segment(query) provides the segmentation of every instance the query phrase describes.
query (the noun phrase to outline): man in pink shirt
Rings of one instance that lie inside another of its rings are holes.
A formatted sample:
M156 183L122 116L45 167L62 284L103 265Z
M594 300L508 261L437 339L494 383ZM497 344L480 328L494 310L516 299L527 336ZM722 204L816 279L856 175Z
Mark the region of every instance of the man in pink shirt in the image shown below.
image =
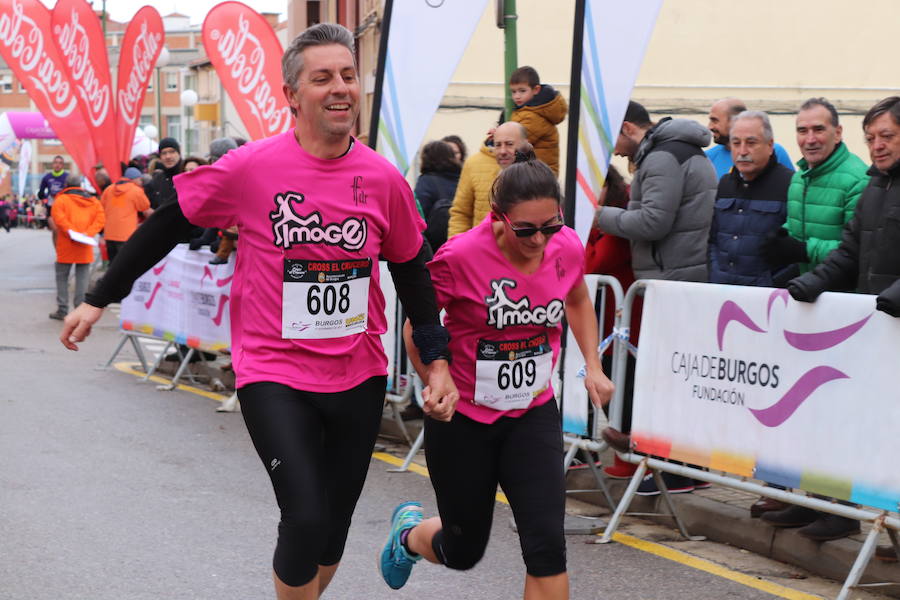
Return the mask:
M193 225L211 227L239 226L242 246L236 264L231 296L232 350L238 394L248 431L272 482L282 515L273 563L276 594L281 599L313 599L319 596L331 580L342 555L350 520L363 484L380 422L386 383L386 359L379 337L386 331L385 304L379 284L378 257L387 258L399 297L413 324L415 342L429 365L425 412L439 421L451 418L458 395L448 372L447 332L442 328L425 262L429 254L421 235L424 226L407 183L390 163L349 135L358 114L360 89L351 33L339 25L321 24L310 28L291 43L282 60L284 91L296 120L295 130L241 146L215 163L174 178L179 202L160 207L119 252L122 256L66 321L60 341L75 351L107 304L127 294L134 279L162 258ZM329 466L332 462L343 465L338 473Z

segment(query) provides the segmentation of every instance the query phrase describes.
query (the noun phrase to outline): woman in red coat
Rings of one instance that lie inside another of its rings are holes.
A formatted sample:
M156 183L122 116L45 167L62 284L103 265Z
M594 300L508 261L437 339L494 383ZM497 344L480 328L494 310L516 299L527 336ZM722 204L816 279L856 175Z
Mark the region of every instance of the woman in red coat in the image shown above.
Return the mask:
M631 264L630 240L601 232L595 225L591 229L586 245L585 268L586 273L609 275L615 277L626 291L635 280ZM629 187L614 166L610 165L604 186L601 191L599 201L600 205L626 208L629 200ZM629 356L625 382L622 433L630 433L634 372L634 358ZM620 460L616 455L614 465L604 468L604 473L613 478L630 478L636 466ZM637 298L634 305L630 326L630 340L632 344L637 345L640 323L642 300ZM606 336L613 331L615 319L615 309L614 302L606 301L602 317L603 331ZM612 345L603 354L602 358L604 371L612 374Z

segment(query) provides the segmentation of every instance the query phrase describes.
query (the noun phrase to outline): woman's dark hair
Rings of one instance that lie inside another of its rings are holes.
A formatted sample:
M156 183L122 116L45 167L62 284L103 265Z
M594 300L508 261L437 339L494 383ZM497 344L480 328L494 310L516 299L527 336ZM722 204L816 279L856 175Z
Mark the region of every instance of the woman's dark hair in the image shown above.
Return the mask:
M455 135L447 135L440 140L442 141L452 143L456 145L459 149L461 154L460 161L461 163L464 162L467 157L467 148L464 142L459 136Z
M542 198L552 198L559 204L563 201L558 181L550 168L544 163L536 158L532 145L526 142L517 148L515 162L501 172L494 182L491 192L491 201L496 210L502 213L506 212L515 205L522 202Z
M183 164L187 164L189 162L194 162L201 166L207 165L210 163L206 159L196 156L189 156L184 158Z
M459 171L461 167L455 160L453 149L448 144L443 141L433 141L426 144L423 148L421 154L421 173L438 172Z
M626 182L620 173L613 165L609 165L609 167L604 185L607 189L604 205L622 208L626 208L629 200L629 196Z

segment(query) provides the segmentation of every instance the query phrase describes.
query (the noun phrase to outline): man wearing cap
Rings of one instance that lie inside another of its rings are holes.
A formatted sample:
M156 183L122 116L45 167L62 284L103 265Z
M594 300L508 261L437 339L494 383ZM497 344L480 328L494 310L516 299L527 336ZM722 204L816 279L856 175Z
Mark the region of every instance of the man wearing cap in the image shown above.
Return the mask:
M134 167L127 167L121 180L107 187L102 193L101 200L106 217L106 222L103 233L107 248L109 262L113 261L119 249L137 228L139 212L145 219L153 212L150 203L139 182L142 175L141 171Z
M174 176L182 173L184 164L181 156L179 143L173 138L167 137L161 140L159 144L159 157L163 168L155 171L150 182L146 188L146 194L153 209L157 209L164 205L177 201L177 196L173 182Z

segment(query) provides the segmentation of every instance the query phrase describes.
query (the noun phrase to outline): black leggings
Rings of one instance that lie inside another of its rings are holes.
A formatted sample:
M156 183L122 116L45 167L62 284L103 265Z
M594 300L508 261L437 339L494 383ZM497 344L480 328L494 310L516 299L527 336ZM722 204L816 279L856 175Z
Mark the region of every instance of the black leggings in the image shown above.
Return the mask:
M243 416L254 445L270 477L281 513L273 567L280 580L290 586L304 585L315 577L318 567L337 564L342 556L353 512L363 486L381 419L386 383L386 376L374 377L347 391L335 393L318 393L299 391L281 384L265 382L249 384L238 390Z
M425 443L428 468L436 496L442 527L433 540L433 548L441 562L451 568L460 570L471 569L482 557L489 539L498 482L506 495L514 514L527 573L538 578L566 572L566 550L564 533L565 483L563 469L563 447L559 413L555 400L551 400L517 418L505 417L490 425L477 422L457 412L449 424L425 418Z

